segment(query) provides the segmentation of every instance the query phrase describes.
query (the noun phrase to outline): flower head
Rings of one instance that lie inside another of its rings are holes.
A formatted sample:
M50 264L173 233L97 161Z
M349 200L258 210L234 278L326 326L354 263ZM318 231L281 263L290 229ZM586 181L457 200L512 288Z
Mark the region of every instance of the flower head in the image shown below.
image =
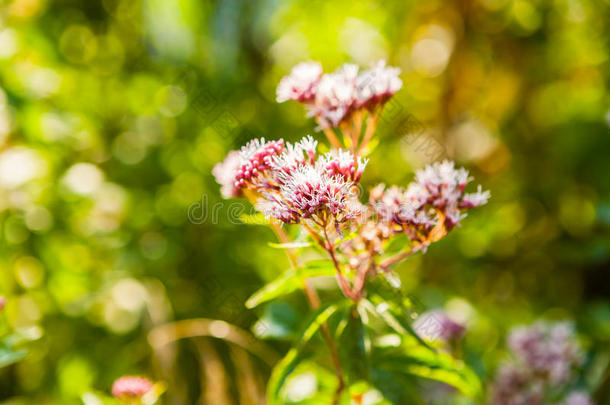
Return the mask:
M490 196L489 191L482 191L480 185L476 193L468 194L464 194L464 189L468 183L472 180L467 170L463 168L456 168L453 162L446 160L440 163L435 163L424 168L416 172L416 181L428 192L428 204L443 213L446 228L450 229L457 225L466 216L465 211L471 208L486 204Z
M284 147L284 141L281 139L277 141L270 141L266 142L264 138L252 140L241 149L240 154L240 162L237 168L235 179L235 186L239 188L244 188L251 185L258 186L258 178L271 168L273 161L273 157L281 153Z
M324 128L329 127L336 127L351 113L356 101L356 81L358 74L358 66L351 64L345 64L333 73L323 75L318 84L313 111L317 117L319 125Z
M372 109L379 104L385 102L402 87L402 82L399 76L400 72L400 68L390 67L386 66L385 60L380 60L370 69L359 74L356 81L357 93L357 103L359 107L364 107Z
M313 165L301 165L287 173L282 172L278 174L280 186L278 194L268 193L264 194L266 202L259 205L263 213L287 223L298 223L302 219L312 218L325 224L332 218L337 224L354 217L358 214L349 202L354 184L340 176L333 176L329 174L323 164L318 163Z
M112 395L117 398L129 397L136 398L140 398L152 389L153 383L149 380L143 377L135 376L123 376L113 382L112 391Z
M278 102L293 100L301 102L309 102L313 100L315 96L316 87L322 74L322 66L317 62L302 62L293 67L290 74L282 78L278 85L276 92Z

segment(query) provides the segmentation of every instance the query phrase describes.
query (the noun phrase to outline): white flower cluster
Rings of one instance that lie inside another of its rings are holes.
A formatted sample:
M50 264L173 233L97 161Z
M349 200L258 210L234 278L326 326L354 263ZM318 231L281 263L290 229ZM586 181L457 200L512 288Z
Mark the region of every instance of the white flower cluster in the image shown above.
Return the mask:
M344 64L332 73L322 74L322 69L320 64L316 62L306 62L296 65L289 74L282 79L277 88L277 102L292 100L304 103L315 117L321 127L337 127L355 111L362 109L373 111L378 106L383 104L396 92L402 87L402 82L399 77L400 69L392 67L387 67L385 61L381 60L370 69L359 72L359 66L352 64Z

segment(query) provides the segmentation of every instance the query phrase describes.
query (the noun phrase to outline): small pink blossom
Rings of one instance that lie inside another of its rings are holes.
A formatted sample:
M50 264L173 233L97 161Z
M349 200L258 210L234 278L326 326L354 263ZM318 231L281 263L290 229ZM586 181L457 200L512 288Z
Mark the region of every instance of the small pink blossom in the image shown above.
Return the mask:
M112 395L117 398L128 397L133 397L137 398L141 397L152 389L153 383L149 380L143 377L135 376L123 376L113 382L112 391Z
M4 296L0 296L0 310L1 312L4 308L7 302L7 300Z
M282 78L278 85L276 92L278 102L293 100L301 102L309 102L314 99L316 87L322 74L322 66L317 62L303 62L293 67L290 74Z

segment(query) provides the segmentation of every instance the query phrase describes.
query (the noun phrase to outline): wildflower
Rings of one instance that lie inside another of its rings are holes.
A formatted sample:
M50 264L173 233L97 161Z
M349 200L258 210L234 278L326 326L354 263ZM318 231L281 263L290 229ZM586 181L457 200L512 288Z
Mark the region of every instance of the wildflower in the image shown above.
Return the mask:
M244 188L252 186L256 187L260 186L257 180L261 176L271 167L273 161L273 157L281 153L284 147L284 141L281 139L277 141L272 141L266 142L264 138L252 140L241 149L240 154L241 161L238 166L235 177L235 186L238 188Z
M465 326L461 323L457 322L449 317L445 311L441 310L433 310L424 313L418 317L413 326L415 331L423 338L431 340L439 340L447 342L454 341L461 338L465 331Z
M358 66L351 64L345 64L333 73L323 75L318 84L315 99L315 105L312 110L317 117L319 125L324 128L337 126L351 113L356 101L356 81L358 74Z
M314 100L316 88L322 74L322 66L317 62L303 62L293 67L290 74L281 79L276 90L277 97L277 101L280 102L291 100L302 102L309 102Z
M225 199L239 197L241 193L240 189L236 185L235 177L241 164L240 152L236 151L230 151L225 160L215 165L212 172L216 180L221 186L221 194Z
M402 87L402 82L399 77L400 69L393 67L387 67L385 60L380 60L370 69L359 74L356 81L357 93L357 103L358 107L364 107L370 110L374 109L379 104L383 104L395 93Z
M117 398L140 398L151 390L154 384L149 380L143 377L133 376L122 376L113 383L112 390L112 395Z
M7 302L7 300L4 296L0 296L0 313L3 310Z

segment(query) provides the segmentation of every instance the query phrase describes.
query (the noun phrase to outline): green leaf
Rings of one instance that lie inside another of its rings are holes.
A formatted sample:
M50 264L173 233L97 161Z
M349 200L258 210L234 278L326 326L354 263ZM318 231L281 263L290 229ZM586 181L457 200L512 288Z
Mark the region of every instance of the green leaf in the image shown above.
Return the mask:
M424 405L424 402L419 398L419 394L413 378L401 373L394 373L372 366L370 379L373 386L382 393L383 397L395 405L409 404L416 405Z
M368 379L369 370L368 351L370 344L366 335L365 327L358 313L356 305L354 306L346 313L345 323L342 327L342 331L338 341L338 346L342 364L348 377L348 382L364 379Z
M292 306L287 303L279 301L271 303L265 307L263 315L255 325L253 329L256 336L263 339L267 338L280 339L291 339L295 337L297 332L299 315L295 311Z
M369 300L364 300L362 302L366 309L380 317L390 328L401 335L406 335L411 337L421 345L434 352L434 349L418 335L411 325L408 319L395 308L393 308L390 304L377 299L376 298L377 305Z
M253 294L246 302L246 307L251 309L263 303L284 295L288 294L303 287L305 279L312 277L327 276L331 276L335 274L334 266L330 260L322 260L320 261L313 261L307 264L303 267L295 270L293 269L288 270L278 278L267 284L262 288Z
M282 404L279 397L282 388L288 376L292 373L303 358L303 350L306 345L320 328L330 317L347 304L347 302L330 305L318 311L315 315L302 334L298 344L294 347L290 349L286 356L275 366L270 377L267 388L267 397L269 405Z
M432 351L418 344L404 344L398 347L380 350L375 354L376 366L383 370L415 376L443 382L456 388L468 397L475 397L481 394L481 383L477 375L463 362L454 358L448 353L437 351Z

